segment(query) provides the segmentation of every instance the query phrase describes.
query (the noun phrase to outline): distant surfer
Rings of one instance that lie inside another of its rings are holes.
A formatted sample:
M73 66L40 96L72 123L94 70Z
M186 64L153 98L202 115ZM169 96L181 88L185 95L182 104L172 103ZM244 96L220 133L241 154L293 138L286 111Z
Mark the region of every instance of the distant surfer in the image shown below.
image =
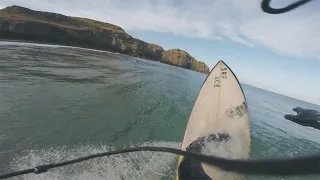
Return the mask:
M293 112L294 110L297 114L298 115L287 114L283 117L286 119L301 125L303 126L307 126L315 128L320 130L320 112L310 109L304 109L300 107L295 107L297 108L293 108Z
M139 60L136 60L136 62L139 62Z

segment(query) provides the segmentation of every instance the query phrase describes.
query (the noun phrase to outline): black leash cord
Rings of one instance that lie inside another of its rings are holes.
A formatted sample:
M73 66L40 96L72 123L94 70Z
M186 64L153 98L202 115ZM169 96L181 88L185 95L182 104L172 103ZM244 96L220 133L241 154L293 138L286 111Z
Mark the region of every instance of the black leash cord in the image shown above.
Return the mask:
M287 159L254 160L250 161L242 160L230 160L213 156L209 156L182 151L177 149L162 147L138 147L136 148L132 148L108 152L100 153L76 159L62 162L44 165L40 165L35 168L12 172L0 175L0 179L3 179L31 173L39 174L47 171L50 169L60 167L71 164L82 162L90 159L118 154L125 153L140 151L166 152L193 158L201 161L204 163L215 166L227 171L231 171L240 173L244 174L267 175L274 175L286 176L316 174L320 174L320 155L314 156L299 157ZM271 0L262 0L261 7L264 12L271 14L278 14L285 13L311 1L312 0L300 0L295 3L291 4L286 7L277 9L270 7Z
M287 6L286 7L277 9L270 7L270 4L271 0L263 0L261 4L261 7L264 12L271 14L280 14L285 13L294 9L311 1L312 0L300 0Z
M188 152L177 149L164 147L150 147L141 147L131 148L107 152L100 153L63 162L44 165L40 165L34 168L0 175L0 179L8 178L31 173L39 174L47 171L50 169L81 162L84 161L95 158L125 153L141 151L166 152L184 156L196 159L201 161L207 164L218 167L226 171L231 171L243 174L259 175L288 176L299 175L320 174L320 155L314 156L299 157L284 159L253 160L234 160L222 158L214 156L210 156Z

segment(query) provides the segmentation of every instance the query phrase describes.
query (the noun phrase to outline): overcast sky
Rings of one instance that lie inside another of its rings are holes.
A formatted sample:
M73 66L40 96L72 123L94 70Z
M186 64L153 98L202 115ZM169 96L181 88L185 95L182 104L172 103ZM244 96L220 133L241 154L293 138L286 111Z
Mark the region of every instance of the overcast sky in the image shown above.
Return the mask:
M0 0L0 8L10 5L21 5L36 10L55 12L67 15L91 18L121 26L130 34L143 40L161 45L166 49L171 48L179 48L187 51L197 59L206 62L211 68L220 58L229 64L239 78L241 82L300 99L315 103L320 104L320 10L320 1L316 0L295 10L285 14L273 15L263 13L260 8L260 0L128 0L124 1L118 0L10 0ZM297 0L273 0L272 7L283 7Z

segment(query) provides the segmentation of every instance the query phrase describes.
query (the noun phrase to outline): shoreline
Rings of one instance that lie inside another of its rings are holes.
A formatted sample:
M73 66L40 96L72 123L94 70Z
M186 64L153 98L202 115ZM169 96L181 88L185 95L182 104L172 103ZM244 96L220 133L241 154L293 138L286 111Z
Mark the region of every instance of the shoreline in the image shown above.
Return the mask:
M0 39L0 42L13 42L17 43L34 44L42 45L53 46L58 46L62 47L75 48L84 49L100 51L105 52L124 55L130 56L126 54L124 54L110 50L106 50L95 48L90 48L78 46L74 46L61 44L55 43L48 43L40 41L34 41L28 40L30 41L22 40L5 39ZM129 57L133 57L135 56L131 56Z
M72 48L73 47L89 49L121 54L126 56L140 58L152 61L158 61L173 66L179 67L204 74L210 74L210 69L205 63L194 58L189 53L178 48L165 50L164 48L159 45L141 40L130 35L124 29L117 25L112 24L83 17L74 17L52 12L37 11L21 6L13 5L0 9L1 28L0 31L0 41L35 44L64 46Z
M65 47L70 48L76 48L86 50L98 51L103 52L114 54L117 54L126 56L134 58L139 58L141 57L132 56L118 52L115 52L111 50L106 50L95 48L91 48L78 46L74 46L61 44L52 43L48 43L40 41L34 41L28 40L30 41L23 40L5 39L0 39L0 42L4 42L21 43L39 45L46 45L50 47L55 46ZM206 75L208 75L208 73L206 73L199 71L189 69L174 65L167 63L163 63L165 62L157 61L163 64L167 64L167 65L175 67L184 69L195 72L200 73ZM149 61L153 61L155 60L144 59ZM140 58L143 59L145 58Z

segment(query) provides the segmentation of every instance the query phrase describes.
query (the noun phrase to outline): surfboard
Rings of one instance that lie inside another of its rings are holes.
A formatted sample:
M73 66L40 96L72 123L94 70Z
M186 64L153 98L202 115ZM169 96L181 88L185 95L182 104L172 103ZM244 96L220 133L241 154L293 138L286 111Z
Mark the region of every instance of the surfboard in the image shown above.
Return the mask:
M200 139L201 151L202 154L213 155L226 158L235 159L248 159L250 151L250 124L246 99L241 86L237 78L230 68L223 61L219 61L214 67L206 79L201 88L188 121L181 148L183 150L187 150L188 145L190 147L192 143ZM243 175L230 172L226 172L216 167L207 165L200 162L200 166L203 170L208 179L219 180L234 180L243 179ZM179 167L182 168L189 166L188 164L182 164L182 162L185 157L179 156L176 176L176 180L182 180L186 179L179 171ZM214 137L210 142L208 137ZM225 136L221 139L221 134Z

